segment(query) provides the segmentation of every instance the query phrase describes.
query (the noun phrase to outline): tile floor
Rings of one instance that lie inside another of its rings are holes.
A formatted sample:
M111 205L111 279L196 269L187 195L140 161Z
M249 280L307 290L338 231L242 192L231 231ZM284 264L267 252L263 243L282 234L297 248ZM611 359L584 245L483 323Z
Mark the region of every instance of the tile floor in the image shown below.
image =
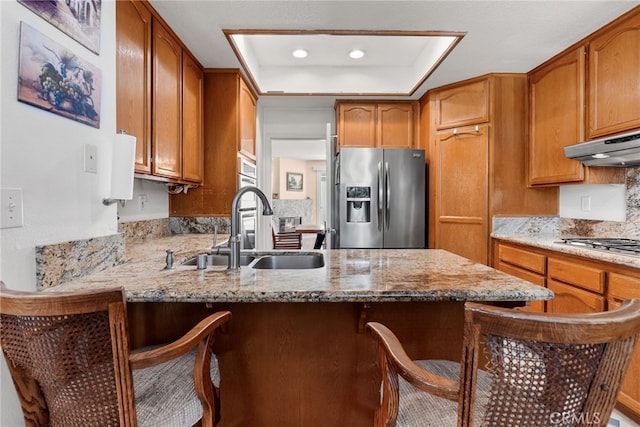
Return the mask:
M619 412L614 410L611 418L607 426L608 427L640 427L640 425L629 419Z

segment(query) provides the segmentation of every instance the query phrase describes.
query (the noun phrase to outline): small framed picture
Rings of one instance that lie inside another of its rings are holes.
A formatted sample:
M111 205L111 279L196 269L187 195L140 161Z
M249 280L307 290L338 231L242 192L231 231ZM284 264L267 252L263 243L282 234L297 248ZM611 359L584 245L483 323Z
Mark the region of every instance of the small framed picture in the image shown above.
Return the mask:
M303 173L298 173L286 172L287 184L287 191L303 191Z
M21 22L19 74L18 79L18 100L61 116L100 129L100 114L102 83L101 70L88 62L65 47L52 40L24 22Z

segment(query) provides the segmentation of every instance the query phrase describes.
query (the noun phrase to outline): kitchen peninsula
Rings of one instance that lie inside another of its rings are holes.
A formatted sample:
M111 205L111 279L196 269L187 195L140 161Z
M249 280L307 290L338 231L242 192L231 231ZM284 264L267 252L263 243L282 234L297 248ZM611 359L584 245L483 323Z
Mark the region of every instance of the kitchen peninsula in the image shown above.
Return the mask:
M176 235L128 247L126 264L54 287L50 291L64 291L113 286L124 286L128 303L130 334L133 348L175 338L206 314L219 309L232 310L233 319L228 328L218 336L215 347L221 370L221 426L341 426L372 426L374 408L378 398L377 348L364 329L365 322L374 320L384 323L397 333L412 357L458 360L461 354L464 300L482 301L510 306L533 300L546 300L552 297L551 291L441 250L324 250L325 267L304 270L260 270L245 266L235 273L217 265L202 270L180 264L181 260L207 249L211 242L209 235ZM176 249L175 269L163 270L166 249Z

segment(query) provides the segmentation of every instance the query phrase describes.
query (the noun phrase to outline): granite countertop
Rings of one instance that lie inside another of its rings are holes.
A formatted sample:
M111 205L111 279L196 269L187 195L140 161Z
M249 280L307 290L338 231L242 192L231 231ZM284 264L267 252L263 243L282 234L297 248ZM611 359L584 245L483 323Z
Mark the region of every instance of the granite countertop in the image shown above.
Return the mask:
M155 239L127 247L127 260L124 264L45 290L55 292L123 286L127 300L133 302L155 301L176 302L376 302L403 301L521 301L550 299L554 295L546 289L442 250L411 249L365 250L318 250L325 256L325 266L317 269L295 270L264 270L242 267L239 272L228 271L225 266L211 266L204 270L198 270L193 266L179 265L182 261L198 253L208 250L211 245L211 235L187 234ZM167 248L175 251L175 269L164 270Z
M559 243L560 239L564 237L579 237L577 236L562 236L555 234L511 234L493 233L492 238L504 241L526 245L543 249L550 250L565 254L573 255L595 260L600 261L623 265L627 267L640 268L640 257L585 248Z

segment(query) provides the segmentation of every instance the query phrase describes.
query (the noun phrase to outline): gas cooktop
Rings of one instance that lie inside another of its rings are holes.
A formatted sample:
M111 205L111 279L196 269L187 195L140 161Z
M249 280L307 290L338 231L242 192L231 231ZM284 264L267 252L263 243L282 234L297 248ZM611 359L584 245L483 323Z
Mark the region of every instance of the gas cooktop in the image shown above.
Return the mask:
M621 238L563 238L557 243L562 243L570 245L583 247L588 249L592 249L628 255L640 256L640 240Z

